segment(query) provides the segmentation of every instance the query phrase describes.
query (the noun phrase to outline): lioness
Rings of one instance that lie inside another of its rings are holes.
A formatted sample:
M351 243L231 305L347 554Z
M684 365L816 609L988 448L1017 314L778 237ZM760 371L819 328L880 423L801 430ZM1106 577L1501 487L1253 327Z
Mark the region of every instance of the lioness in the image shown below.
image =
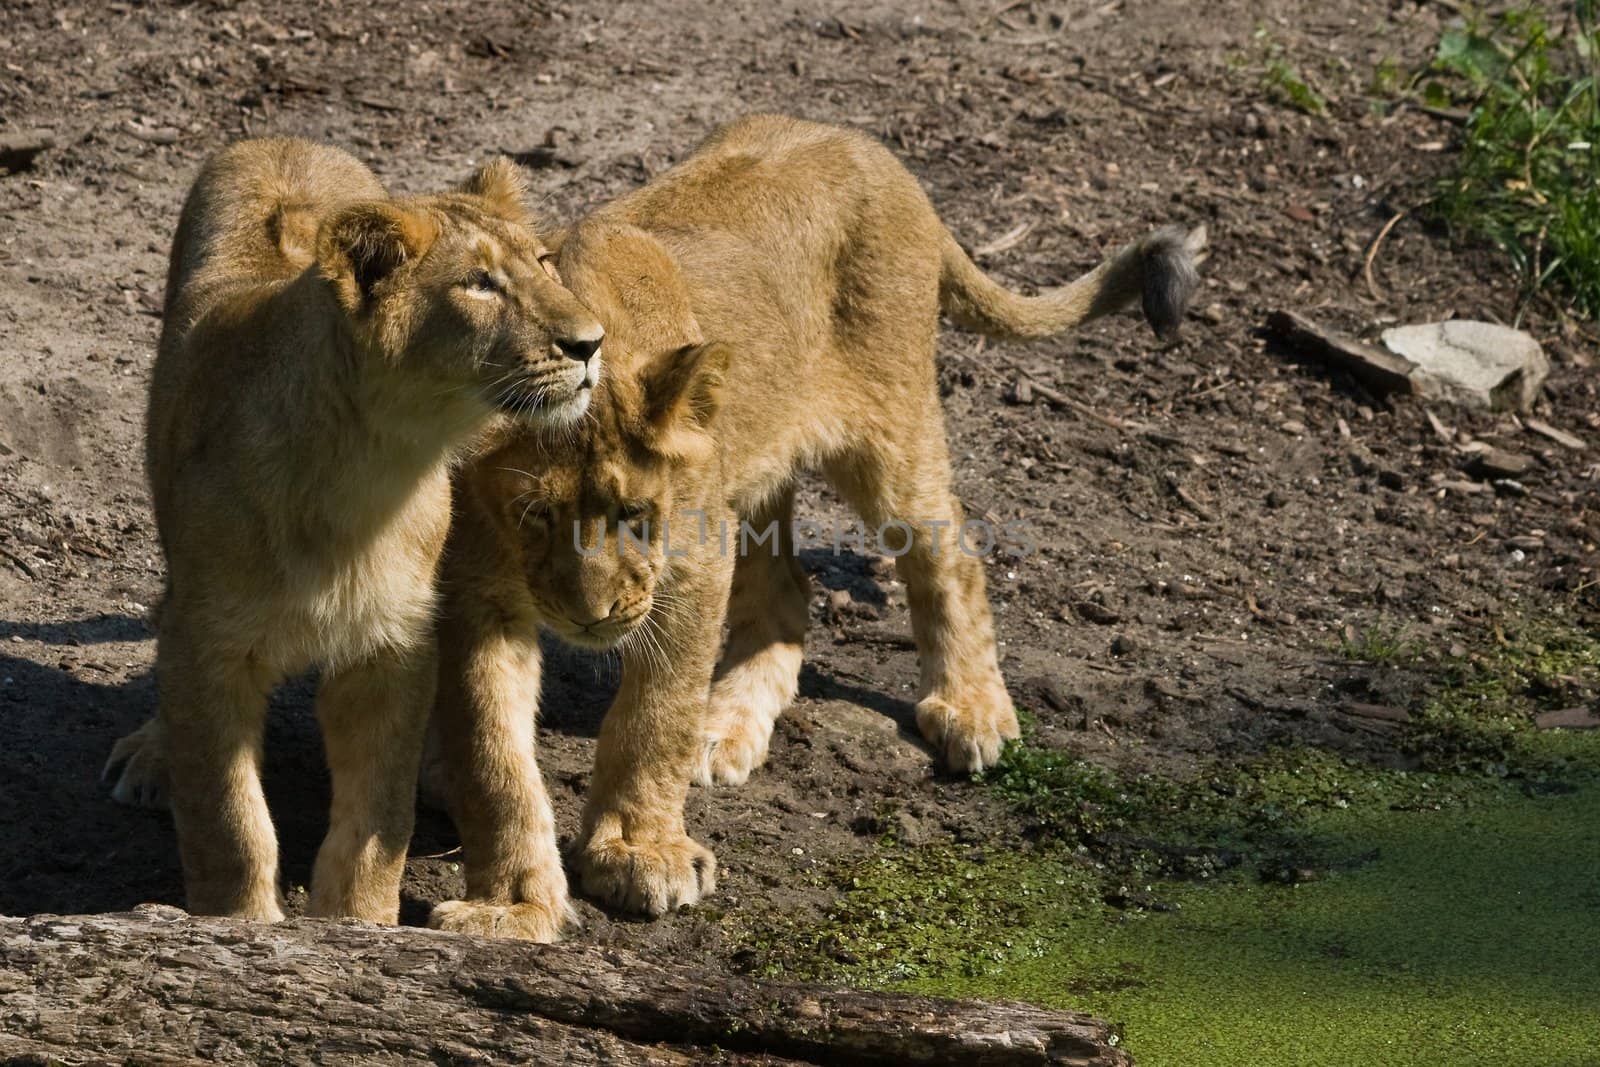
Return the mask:
M714 856L685 833L683 807L690 781L741 783L764 759L775 720L796 695L810 593L789 531L797 472L817 467L872 528L885 528L907 591L922 673L915 720L953 771L989 768L1019 726L1000 674L981 562L955 547L963 513L953 493L933 362L939 313L993 337L1041 338L1140 301L1158 334L1174 332L1192 294L1205 231L1166 228L1130 245L1073 284L1029 298L1003 290L971 263L913 178L880 144L848 130L766 115L727 125L672 171L579 224L562 243L556 269L607 328L608 374L577 436L518 432L460 474L451 546L447 549L440 694L436 709L451 806L465 845L469 899L437 906L433 926L549 939L566 915L566 887L533 747L541 624L575 645L621 649L624 676L599 738L594 776L572 857L586 893L651 916L694 902L715 886ZM776 519L777 539L740 554L740 519L760 532Z
M309 912L395 922L422 738L434 691L434 575L449 523L449 468L453 454L502 411L530 424L566 425L585 413L597 377L601 327L540 261L549 257L523 207L519 174L506 160L489 163L452 194L392 200L369 170L342 151L295 140L254 140L231 145L208 160L185 204L174 244L147 424L147 465L168 575L157 648L158 717L116 746L107 770L124 763L116 797L156 802L167 778L191 912L280 920L276 841L260 783L262 726L270 689L291 672L322 666L317 708L333 783L330 828L313 867Z

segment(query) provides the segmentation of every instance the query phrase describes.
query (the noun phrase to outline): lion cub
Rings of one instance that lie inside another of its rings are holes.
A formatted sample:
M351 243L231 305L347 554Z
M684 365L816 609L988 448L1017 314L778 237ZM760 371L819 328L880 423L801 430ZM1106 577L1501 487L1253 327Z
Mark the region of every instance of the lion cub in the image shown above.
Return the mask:
M554 277L523 205L520 177L508 161L490 162L449 195L392 200L369 170L342 151L295 140L254 140L227 147L208 161L184 205L172 255L163 328L150 394L146 459L168 576L157 647L158 717L117 745L107 769L125 763L115 796L155 802L168 782L191 912L268 920L281 919L275 836L259 780L268 692L287 675L317 665L323 669L316 705L332 779L331 825L313 867L311 914L396 922L422 739L434 690L434 578L449 524L449 469L453 454L503 411L529 425L569 425L586 411L597 376L601 326Z
M1041 338L1139 302L1159 334L1175 331L1193 291L1205 231L1166 228L1132 244L1074 283L1030 298L1010 293L983 275L948 232L914 178L878 143L849 131L770 115L726 126L675 169L580 224L566 236L556 264L565 282L606 326L609 373L577 434L514 433L462 472L446 573L438 719L453 811L465 845L470 899L437 906L433 925L546 939L557 934L567 895L549 808L532 754L541 625L578 646L621 649L623 680L601 728L593 780L571 859L586 891L613 905L654 915L694 902L715 886L714 856L685 833L683 807L690 781L740 783L764 761L775 720L796 695L810 592L790 531L796 473L817 468L875 531L884 528L907 592L921 668L916 723L954 772L990 768L1019 727L1000 672L981 561L954 547L963 512L953 493L933 359L939 314L992 337ZM742 519L759 535L775 522L775 539L753 544L739 536Z

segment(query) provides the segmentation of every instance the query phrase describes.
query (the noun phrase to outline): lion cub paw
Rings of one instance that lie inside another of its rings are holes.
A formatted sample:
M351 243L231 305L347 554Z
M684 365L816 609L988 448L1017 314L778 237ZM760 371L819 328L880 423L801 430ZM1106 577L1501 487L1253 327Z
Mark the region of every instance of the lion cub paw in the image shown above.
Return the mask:
M719 730L715 730L706 737L694 775L695 783L704 786L719 784L738 785L745 783L752 772L762 766L767 758L772 726L755 716L739 716Z
M431 912L427 923L431 929L488 937L513 938L546 943L557 941L567 934L580 928L581 922L565 896L547 901L498 904L480 901L454 900L438 903Z
M151 719L133 732L117 741L102 771L102 780L107 780L120 765L121 771L112 790L113 800L126 805L158 809L168 808L168 780L165 731L159 720Z
M998 763L1005 742L1020 738L1020 727L1010 700L987 702L986 710L964 710L943 699L929 696L917 703L916 720L923 737L941 753L948 768L955 773L978 773Z
M611 906L654 917L694 904L715 889L716 860L712 852L689 837L681 835L631 843L619 836L592 838L578 849L573 858L585 893Z

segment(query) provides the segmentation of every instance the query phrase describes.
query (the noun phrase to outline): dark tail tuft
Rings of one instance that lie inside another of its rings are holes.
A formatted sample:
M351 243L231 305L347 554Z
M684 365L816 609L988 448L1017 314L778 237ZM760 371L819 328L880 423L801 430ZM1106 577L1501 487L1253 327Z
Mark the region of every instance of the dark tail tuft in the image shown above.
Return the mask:
M1146 238L1142 252L1142 305L1145 316L1160 339L1170 341L1178 337L1182 321L1198 287L1199 280L1198 265L1203 259L1207 241L1206 229L1203 225L1189 231L1180 226L1168 226Z

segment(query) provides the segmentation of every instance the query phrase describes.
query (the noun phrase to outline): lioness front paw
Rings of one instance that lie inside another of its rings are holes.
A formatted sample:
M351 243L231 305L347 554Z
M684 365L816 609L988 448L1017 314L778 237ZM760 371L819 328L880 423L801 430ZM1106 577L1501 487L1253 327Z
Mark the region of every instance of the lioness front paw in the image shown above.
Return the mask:
M563 895L546 901L503 904L466 900L452 900L439 903L431 911L427 924L433 929L488 937L515 938L545 943L553 942L581 927L580 918Z
M120 765L121 771L112 790L112 799L125 805L165 810L169 805L165 730L158 719L151 719L135 730L117 741L102 771L102 780L107 780Z
M631 842L619 836L593 837L576 851L574 861L584 893L614 907L655 917L695 903L715 889L716 860L712 852L682 833L675 836Z
M694 776L694 783L705 786L720 784L737 785L745 783L752 772L764 764L767 758L772 726L751 715L740 715L706 737Z
M973 710L965 710L937 697L928 697L918 702L916 709L917 724L924 738L941 753L948 768L955 773L978 773L998 763L1005 742L1020 738L1020 727L1010 700L982 702Z

